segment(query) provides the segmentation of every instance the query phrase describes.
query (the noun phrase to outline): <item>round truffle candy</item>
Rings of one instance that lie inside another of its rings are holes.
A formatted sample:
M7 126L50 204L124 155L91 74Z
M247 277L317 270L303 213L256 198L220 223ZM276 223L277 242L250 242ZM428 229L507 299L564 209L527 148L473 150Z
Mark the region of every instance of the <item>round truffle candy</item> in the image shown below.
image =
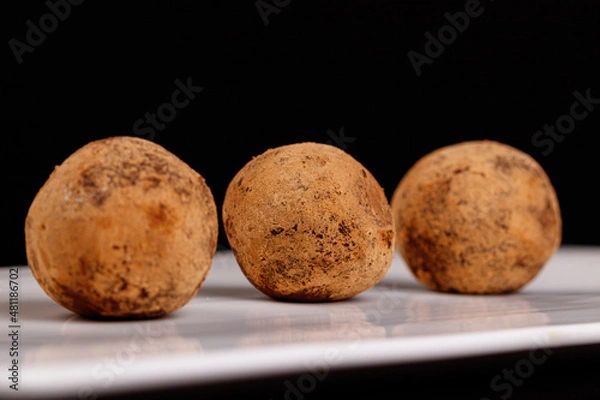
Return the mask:
M561 217L557 196L548 176L539 164L528 154L511 146L491 140L475 140L448 145L433 151L420 159L403 175L392 196L391 202L396 228L396 246L412 273L423 285L434 290L445 292L492 294L513 292L521 288L534 278L561 244Z
M272 148L253 158L239 170L228 185L223 203L222 216L225 232L236 259L247 279L259 290L274 299L307 302L332 301L348 299L374 286L384 277L392 263L394 252L394 229L391 208L382 188L371 173L361 163L344 151L332 145L309 142L302 142Z
M26 250L28 262L34 277L50 298L74 313L93 318L143 318L158 317L180 309L195 296L206 278L216 249L218 230L218 215L212 194L203 177L171 152L149 140L126 136L117 136L91 142L78 149L57 166L35 196L29 208L25 223Z

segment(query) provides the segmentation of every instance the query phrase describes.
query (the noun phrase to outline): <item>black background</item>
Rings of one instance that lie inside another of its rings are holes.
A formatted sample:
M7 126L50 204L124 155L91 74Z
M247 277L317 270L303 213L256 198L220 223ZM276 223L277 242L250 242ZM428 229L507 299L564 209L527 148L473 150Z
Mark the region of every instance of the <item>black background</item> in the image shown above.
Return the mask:
M71 8L70 15L19 63L9 45L12 38L25 42L29 19L36 25L49 10L44 1L20 1L3 4L0 19L3 49L0 55L0 266L26 265L23 228L28 206L54 167L88 141L112 136L133 134L133 123L170 100L177 78L205 89L153 138L201 173L211 188L219 209L229 180L253 156L275 146L302 141L326 142L344 130L346 151L366 166L390 196L403 174L420 157L440 146L472 139L491 139L504 142L531 154L548 173L558 193L563 219L563 243L600 245L597 185L600 164L596 137L600 134L600 104L546 155L531 142L534 133L569 112L575 90L600 99L600 3L596 0L481 1L483 12L417 75L407 55L411 49L423 54L427 31L435 35L448 22L443 14L464 11L465 1L423 0L274 0L283 6L264 23L253 0L241 2L170 1L106 2L88 0ZM517 360L510 358L459 369L455 364L442 368L437 364L407 375L403 371L377 379L361 370L341 385L368 395L435 394L436 398L476 398L489 392L488 379ZM511 398L580 398L599 398L596 361L598 348L558 358ZM475 386L458 394L450 385ZM228 246L222 229L219 240L221 246ZM281 391L280 380L272 386ZM563 367L550 373L552 365Z
M558 193L563 217L563 243L600 244L596 189L599 160L595 137L600 134L600 104L546 155L531 142L534 133L569 112L575 90L600 99L600 4L597 0L563 1L481 1L481 15L470 19L469 24L418 77L407 55L411 50L424 54L427 31L435 35L448 22L443 14L464 11L465 1L400 0L340 1L278 0L279 12L270 14L266 26L254 2L141 2L124 4L86 1L71 8L70 13L32 52L24 53L20 65L8 42L13 39L25 42L29 19L37 26L50 8L42 1L11 2L12 10L2 12L3 43L0 100L0 206L2 242L0 265L25 265L23 224L29 204L54 167L86 142L114 135L133 135L133 123L170 100L177 79L205 89L153 138L201 173L211 188L219 209L227 184L240 167L267 148L300 141L326 142L343 129L345 150L371 170L389 196L406 170L420 157L440 146L470 139L494 139L515 146L536 158L548 173ZM228 246L222 229L219 244Z

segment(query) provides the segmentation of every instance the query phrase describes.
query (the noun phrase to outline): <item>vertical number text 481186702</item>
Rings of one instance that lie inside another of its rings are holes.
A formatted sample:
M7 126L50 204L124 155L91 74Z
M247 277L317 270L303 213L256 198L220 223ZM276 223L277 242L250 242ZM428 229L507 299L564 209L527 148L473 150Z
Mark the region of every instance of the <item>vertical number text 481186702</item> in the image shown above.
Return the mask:
M19 310L19 272L18 268L9 268L9 311L9 319L8 328L9 346L8 353L10 358L10 362L8 368L8 376L9 388L18 392L19 378L19 345L20 325L18 316Z

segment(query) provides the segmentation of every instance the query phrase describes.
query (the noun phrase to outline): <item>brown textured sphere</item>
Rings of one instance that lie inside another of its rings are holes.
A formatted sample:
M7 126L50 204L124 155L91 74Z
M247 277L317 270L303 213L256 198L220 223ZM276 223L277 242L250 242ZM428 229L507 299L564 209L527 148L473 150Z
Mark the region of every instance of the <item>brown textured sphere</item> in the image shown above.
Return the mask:
M440 148L424 156L413 165L403 177L394 192L391 201L396 227L396 246L411 271L422 284L436 291L466 293L506 293L518 290L534 278L560 245L562 222L556 193L546 173L534 159L520 150L495 141L483 140L458 143Z
M162 316L181 308L195 296L206 278L217 245L218 217L212 193L201 175L162 146L141 138L120 136L90 142L73 153L56 168L34 198L27 215L25 226L27 258L33 275L44 291L57 303L82 316L103 318L145 318Z
M248 162L234 177L227 188L223 204L222 215L226 234L237 261L248 280L263 293L275 299L310 302L343 300L352 297L372 287L382 279L391 265L394 252L394 233L391 209L383 190L369 171L346 152L332 145L306 142L286 145L268 150Z

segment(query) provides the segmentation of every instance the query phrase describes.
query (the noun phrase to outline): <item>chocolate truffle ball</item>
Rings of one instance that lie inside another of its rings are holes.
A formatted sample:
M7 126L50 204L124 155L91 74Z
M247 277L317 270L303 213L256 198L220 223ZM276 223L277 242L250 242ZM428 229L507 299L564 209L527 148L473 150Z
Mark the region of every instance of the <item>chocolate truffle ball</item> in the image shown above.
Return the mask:
M374 286L384 277L392 263L394 252L394 229L391 208L382 188L372 174L360 163L346 152L332 145L309 142L302 142L272 148L253 158L239 170L228 185L223 203L222 216L225 232L236 259L247 279L259 290L274 299L307 302L332 301L348 299Z
M217 244L218 217L213 196L203 177L171 152L156 143L136 137L118 136L91 142L78 149L56 167L34 198L26 216L25 229L27 258L34 277L50 298L74 313L93 318L143 318L158 317L180 309L195 296L207 276Z
M395 222L397 248L413 274L423 285L434 290L445 292L492 294L513 292L523 287L535 277L561 244L561 217L557 195L545 171L531 156L511 146L491 140L476 140L453 144L435 150L418 160L404 175L395 189L391 201Z

